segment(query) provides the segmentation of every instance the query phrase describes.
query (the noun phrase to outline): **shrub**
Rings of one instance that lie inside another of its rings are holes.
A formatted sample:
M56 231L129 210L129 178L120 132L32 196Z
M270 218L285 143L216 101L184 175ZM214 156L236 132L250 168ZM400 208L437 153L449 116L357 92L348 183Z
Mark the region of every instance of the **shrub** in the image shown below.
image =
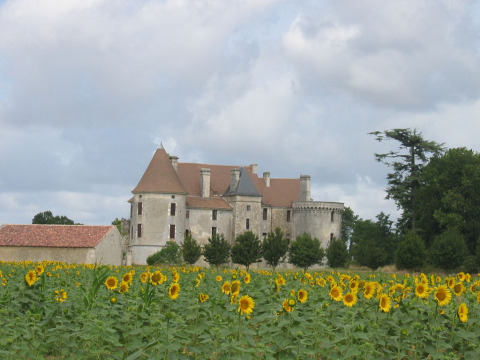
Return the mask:
M448 229L435 238L433 243L429 250L431 262L436 266L446 271L451 271L460 267L463 263L468 250L467 249L463 235L456 229Z
M421 268L424 264L427 253L425 247L423 239L417 234L412 232L408 232L400 243L395 254L395 264L398 269L417 270Z
M261 258L262 254L261 242L258 237L253 232L249 231L244 233L237 236L235 243L231 249L231 254L232 262L238 264L244 265L248 271L249 267L252 263L259 262Z
M202 253L201 247L197 242L191 235L190 233L189 233L185 235L185 238L182 246L182 250L181 250L184 261L188 264L192 264L196 263L199 259Z
M214 266L218 269L219 266L228 262L230 258L230 244L225 239L223 234L217 235L212 236L205 245L203 250L203 254L206 260L209 264Z
M280 228L277 227L273 233L272 232L268 233L267 237L263 241L262 245L262 249L263 257L267 263L275 269L278 266L279 262L283 261L288 251L289 245L289 240L285 238L283 233Z
M180 246L172 241L168 241L164 248L150 256L146 260L148 265L163 265L165 264L172 265L181 264L180 251Z
M290 245L289 262L290 263L298 267L303 268L305 272L309 267L315 264L322 265L322 260L324 256L324 249L321 247L320 242L316 237L312 239L311 234L305 233L302 235L297 237Z

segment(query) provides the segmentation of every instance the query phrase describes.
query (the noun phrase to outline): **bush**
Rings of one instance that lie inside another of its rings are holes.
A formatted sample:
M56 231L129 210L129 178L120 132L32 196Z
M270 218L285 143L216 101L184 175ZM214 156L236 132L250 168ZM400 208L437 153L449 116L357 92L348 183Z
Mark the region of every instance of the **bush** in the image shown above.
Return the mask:
M339 239L333 239L330 243L326 249L326 255L329 266L333 268L345 267L349 260L349 253L345 242Z
M230 245L226 239L225 239L223 234L217 234L208 239L207 245L205 244L203 252L205 259L209 264L214 266L218 269L219 266L228 262L230 258Z
M273 233L272 232L268 233L267 237L263 240L262 247L263 258L264 258L268 265L272 266L274 270L278 266L279 262L283 261L288 251L289 245L289 240L285 238L283 233L280 228L277 227Z
M433 243L429 250L431 262L436 266L448 272L449 272L460 267L463 263L467 254L467 249L463 235L456 229L448 229L435 238Z
M312 239L311 235L307 233L302 234L304 235L299 236L292 242L290 246L289 263L301 268L305 271L311 266L315 264L322 265L322 260L324 256L324 249L321 247L320 242L317 238Z
M150 256L146 260L148 265L175 265L181 263L180 252L180 246L172 241L168 241L164 248Z
M191 235L189 232L185 237L182 247L182 254L183 258L186 263L191 265L197 262L199 259L202 253L201 247L197 242Z
M398 269L419 270L424 264L427 253L425 247L424 241L419 235L412 232L408 232L400 243L395 254L395 264Z
M249 231L244 233L237 236L235 243L231 249L231 254L232 262L238 264L244 265L248 271L249 267L252 263L259 262L261 258L262 254L262 250L261 243L258 237L253 232Z

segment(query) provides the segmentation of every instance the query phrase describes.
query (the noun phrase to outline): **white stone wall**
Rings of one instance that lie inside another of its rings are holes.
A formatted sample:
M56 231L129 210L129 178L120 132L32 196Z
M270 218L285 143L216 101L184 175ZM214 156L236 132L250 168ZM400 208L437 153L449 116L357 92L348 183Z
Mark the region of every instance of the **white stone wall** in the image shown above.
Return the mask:
M213 220L212 214L214 209L191 209L189 211L189 217L186 222L186 228L190 230L192 235L198 243L202 245L206 243L212 234L212 227L217 227L217 234L223 234L228 241L231 241L232 227L232 210L223 210L217 209L217 220Z
M115 226L111 231L109 231L102 241L99 243L95 249L95 258L93 263L107 264L114 265L122 265L122 238L120 233Z

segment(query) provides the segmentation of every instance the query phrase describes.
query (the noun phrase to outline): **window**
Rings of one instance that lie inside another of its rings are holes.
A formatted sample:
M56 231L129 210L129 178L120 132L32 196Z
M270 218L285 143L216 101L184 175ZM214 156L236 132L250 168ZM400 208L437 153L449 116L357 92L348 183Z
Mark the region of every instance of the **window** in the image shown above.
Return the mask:
M263 220L267 220L268 218L268 210L269 209L265 208L263 210Z
M212 240L217 234L217 227L212 227L211 236L212 234Z
M212 220L217 220L217 210L212 210Z
M185 230L185 235L186 237L189 236L190 232L190 230L188 229Z
M138 215L142 215L143 211L143 204L142 202L138 202L138 207L137 205L138 211Z
M265 233L262 233L263 238L266 238L267 237L267 233L263 232Z
M286 215L287 219L286 220L287 222L291 222L291 210L287 210L287 214Z
M142 224L137 224L137 236L138 238L142 237Z
M330 242L332 242L334 237L334 235L332 232L330 235Z
M334 222L334 211L331 211L331 222Z
M187 210L186 213L186 219L189 219L189 210Z
M170 225L170 239L175 239L175 225Z
M246 209L248 212L251 211L251 207L252 206L248 205L247 204Z
M175 216L176 210L176 203L171 203L170 210L170 214L171 216Z
M248 217L246 220L246 230L249 230L250 229L250 225Z

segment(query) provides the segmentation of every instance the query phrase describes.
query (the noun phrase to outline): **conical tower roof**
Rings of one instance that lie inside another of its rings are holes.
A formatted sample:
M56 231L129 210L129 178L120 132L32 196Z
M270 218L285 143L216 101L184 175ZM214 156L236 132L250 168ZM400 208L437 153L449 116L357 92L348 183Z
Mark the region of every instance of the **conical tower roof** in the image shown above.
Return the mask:
M257 189L254 184L248 173L244 167L241 167L240 172L239 179L236 188L234 189L229 188L225 195L229 196L231 195L252 196L260 197L262 196Z
M186 194L187 192L183 186L170 160L169 156L163 148L158 148L146 170L136 187L132 191L132 193L177 193Z

